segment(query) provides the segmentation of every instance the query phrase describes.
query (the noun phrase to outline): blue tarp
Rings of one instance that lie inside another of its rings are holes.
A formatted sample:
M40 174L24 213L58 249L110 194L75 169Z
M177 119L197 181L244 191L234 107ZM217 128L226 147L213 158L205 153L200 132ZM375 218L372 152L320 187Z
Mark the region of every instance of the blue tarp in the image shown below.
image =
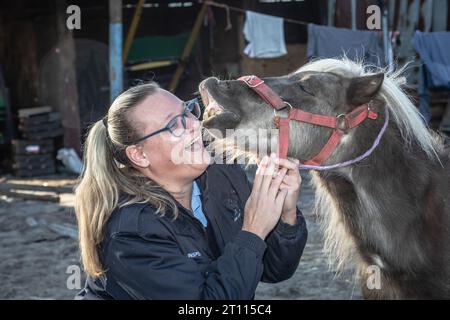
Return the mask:
M362 60L367 63L377 66L385 66L382 42L381 33L372 31L354 31L349 29L323 26L312 24L308 24L308 36L307 55L308 59L317 58L336 58L341 57L345 54L349 59L358 61Z

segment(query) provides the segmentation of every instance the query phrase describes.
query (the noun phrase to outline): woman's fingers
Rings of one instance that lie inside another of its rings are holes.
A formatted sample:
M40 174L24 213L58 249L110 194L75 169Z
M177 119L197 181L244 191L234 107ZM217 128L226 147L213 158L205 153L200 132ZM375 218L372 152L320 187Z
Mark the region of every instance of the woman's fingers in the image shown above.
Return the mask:
M300 186L301 182L301 178L300 173L298 167L299 161L296 159L280 159L278 162L281 168L285 168L288 171L284 180L284 184L285 183L292 186L298 185L298 187Z
M253 186L253 190L260 190L264 176L266 168L268 164L269 159L266 155L261 161L256 172L254 181Z
M280 170L278 176L277 174L276 178L272 180L269 191L269 193L274 199L280 187L286 174L286 170Z
M272 154L269 160L268 166L267 167L264 173L264 176L262 181L261 190L262 192L266 192L268 191L272 181L272 178L276 168L275 162L275 158L274 154Z
M282 208L283 208L284 202L288 193L287 189L283 189L279 191L275 199L275 203L276 205L277 211L281 212Z
M291 176L288 174L287 173L283 181L283 182L288 185L300 185L301 183L301 177L299 176Z
M275 179L277 176L281 174L285 175L287 173L288 169L286 168L281 168L274 176Z
M277 159L277 164L281 167L288 168L286 169L293 170L298 170L299 161L296 159Z

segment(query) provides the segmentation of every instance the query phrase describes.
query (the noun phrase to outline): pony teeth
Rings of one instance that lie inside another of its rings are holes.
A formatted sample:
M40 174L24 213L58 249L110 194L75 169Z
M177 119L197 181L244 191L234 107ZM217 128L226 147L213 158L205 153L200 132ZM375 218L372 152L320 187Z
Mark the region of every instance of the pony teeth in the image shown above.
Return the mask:
M197 97L201 112L200 118L199 118L201 122L203 119L205 109L206 108L203 100L201 94L198 94Z

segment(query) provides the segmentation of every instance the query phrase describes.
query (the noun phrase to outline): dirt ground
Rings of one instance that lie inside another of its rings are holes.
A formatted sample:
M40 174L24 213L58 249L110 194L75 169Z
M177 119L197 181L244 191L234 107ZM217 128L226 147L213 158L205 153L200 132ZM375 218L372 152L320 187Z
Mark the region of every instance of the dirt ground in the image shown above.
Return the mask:
M78 249L75 237L76 233L76 224L73 206L73 194L62 194L59 203L32 201L0 196L0 282L2 286L0 293L0 299L72 299L78 290L75 276L80 265ZM319 227L311 212L314 195L309 185L309 176L304 174L299 204L307 219L309 234L309 238L298 269L292 278L277 284L259 284L256 294L256 299L361 299L360 290L350 274L336 277L335 270L329 270L326 257L322 250L322 240ZM46 184L57 186L74 184L74 179L21 180L20 183ZM85 284L83 275L81 275L81 285Z

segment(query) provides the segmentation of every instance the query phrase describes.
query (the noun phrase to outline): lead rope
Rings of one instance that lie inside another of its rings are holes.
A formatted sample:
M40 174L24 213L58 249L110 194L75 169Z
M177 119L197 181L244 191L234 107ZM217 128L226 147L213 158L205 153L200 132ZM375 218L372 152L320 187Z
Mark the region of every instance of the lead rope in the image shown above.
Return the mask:
M320 166L312 165L307 165L299 164L299 170L311 170L322 171L340 168L346 167L354 164L361 161L370 156L379 144L381 139L385 132L388 125L389 119L389 111L387 105L385 105L385 120L383 126L378 135L371 148L361 155L351 160L331 165L318 165Z

